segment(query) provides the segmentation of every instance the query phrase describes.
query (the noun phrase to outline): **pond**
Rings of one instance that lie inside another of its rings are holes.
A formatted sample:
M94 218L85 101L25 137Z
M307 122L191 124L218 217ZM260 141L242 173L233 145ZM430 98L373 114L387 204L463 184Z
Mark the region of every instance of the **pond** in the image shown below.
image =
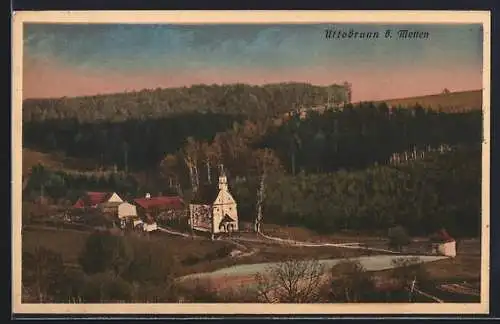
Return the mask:
M278 265L280 262L271 262L267 263L245 264L219 269L213 272L190 274L179 279L183 280L189 278L193 279L198 278L208 278L213 279L221 277L234 276L255 276L256 274L265 272L271 267ZM390 269L394 267L392 260L404 258L418 258L420 262L431 262L449 258L445 256L429 256L395 255L376 255L374 256L368 256L352 258L349 260L354 261L359 261L366 271L378 271ZM329 269L340 262L345 261L345 259L326 259L318 261L326 268Z

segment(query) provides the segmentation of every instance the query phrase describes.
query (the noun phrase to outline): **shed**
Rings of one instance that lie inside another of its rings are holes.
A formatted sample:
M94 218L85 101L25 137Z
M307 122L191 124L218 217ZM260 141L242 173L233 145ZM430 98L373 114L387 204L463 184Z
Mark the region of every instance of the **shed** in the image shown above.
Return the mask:
M433 254L437 254L450 257L456 257L456 243L455 239L450 236L445 229L441 229L439 232L431 237L431 246Z

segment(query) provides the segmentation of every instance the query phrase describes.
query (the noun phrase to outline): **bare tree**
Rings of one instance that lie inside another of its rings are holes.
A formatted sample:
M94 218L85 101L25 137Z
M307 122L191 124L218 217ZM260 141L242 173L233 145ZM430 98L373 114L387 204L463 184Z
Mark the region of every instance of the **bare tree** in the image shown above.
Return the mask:
M320 297L321 287L323 283L324 267L318 260L302 260L290 259L269 268L265 273L256 275L257 287L257 293L259 301L270 303L282 302L287 303L311 303L320 301Z
M187 143L183 151L184 160L188 168L191 180L191 184L193 191L197 191L199 183L198 168L197 164L199 159L199 146L197 142L191 137L187 138Z
M260 185L259 189L257 193L257 215L255 221L255 232L257 233L261 233L262 217L263 219L262 207L265 196L265 182L266 174L265 169L261 177Z

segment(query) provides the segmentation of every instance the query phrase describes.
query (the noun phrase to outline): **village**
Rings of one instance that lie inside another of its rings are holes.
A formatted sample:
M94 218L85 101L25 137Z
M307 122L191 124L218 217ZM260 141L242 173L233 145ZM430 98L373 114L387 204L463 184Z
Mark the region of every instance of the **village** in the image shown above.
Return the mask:
M194 196L188 205L181 196L152 196L148 193L143 197L133 199L129 201L123 200L117 192L87 192L74 203L65 213L64 219L68 222L83 222L91 215L98 215L107 220L112 227L148 233L159 230L160 225L166 227L173 223L175 227L188 227L193 231L210 234L213 240L216 234L238 232L239 228L237 204L229 189L226 175L221 166L221 173L216 184L205 184L196 191Z
M260 240L264 242L274 241L280 244L287 244L305 246L339 246L367 250L396 253L401 251L392 251L380 245L370 247L356 242L328 243L323 240L319 242L305 242L289 236L279 235L275 237L270 234L264 234L262 230L262 209L258 210L254 223L239 222L237 202L231 193L223 166L219 168L220 173L217 182L213 183L206 182L197 188L192 198L187 203L180 195L166 195L152 196L149 192L143 197L135 198L127 201L121 198L118 192L98 192L88 191L63 213L64 222L71 224L89 224L91 220L99 217L106 222L104 228L118 228L125 232L132 231L138 233L162 232L185 237L193 237L204 238L212 240L229 237L234 240L249 241ZM407 244L404 252L428 255L439 255L449 257L455 257L457 253L456 241L443 229L430 237L416 239L413 243L417 248L412 248L412 244ZM422 242L427 242L426 247L422 249Z
M96 225L91 221L97 217L106 221L99 226L94 226L94 230L112 231L117 235L125 235L130 232L140 236L164 236L169 243L168 237L174 237L177 243L187 239L186 246L193 239L211 244L226 242L232 247L211 262L213 272L191 270L177 279L182 283L198 281L208 277L217 281L219 290L224 291L242 283L238 278L245 277L244 282L265 269L259 269L267 263L252 263L260 259L259 255L268 251L280 251L271 259L278 262L288 260L287 254L301 259L311 257L325 257L329 255L350 255L359 259L367 271L377 271L393 267L399 255L403 258L419 256L424 260L454 259L457 255L457 243L444 229L427 238L414 238L404 246L404 250L386 247L386 240L357 240L353 237L340 240L335 240L295 237L279 229L262 224L262 210L258 211L254 223L240 222L238 215L238 204L231 192L224 167L220 165L217 180L212 183L208 181L198 187L191 199L187 203L180 195L163 195L153 196L147 192L146 196L125 200L116 192L87 192L66 210L63 217L66 224L77 224ZM438 287L437 293L456 294L470 298L477 295L476 288L467 284L452 284L444 283ZM466 242L458 253L468 255L471 249ZM233 259L233 267L223 268L224 259ZM342 259L322 259L326 264ZM383 282L380 289L387 289L387 282ZM246 270L249 265L261 270ZM437 301L436 297L421 297ZM221 278L225 278L223 282L219 282Z

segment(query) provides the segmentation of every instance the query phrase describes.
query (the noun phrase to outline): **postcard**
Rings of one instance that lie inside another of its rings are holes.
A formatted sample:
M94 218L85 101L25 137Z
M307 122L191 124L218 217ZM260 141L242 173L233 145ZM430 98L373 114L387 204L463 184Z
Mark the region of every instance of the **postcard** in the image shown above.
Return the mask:
M13 312L17 314L272 314L486 314L489 309L489 192L490 12L418 11L113 11L49 12L16 12L13 17L12 188L12 262Z

